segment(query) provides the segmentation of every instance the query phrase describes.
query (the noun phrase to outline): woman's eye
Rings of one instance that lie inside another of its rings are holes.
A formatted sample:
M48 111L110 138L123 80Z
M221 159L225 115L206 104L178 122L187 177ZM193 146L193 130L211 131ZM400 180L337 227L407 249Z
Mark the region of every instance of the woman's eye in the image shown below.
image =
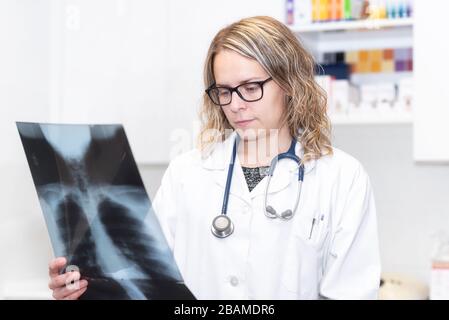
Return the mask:
M229 91L227 90L220 90L219 89L218 94L220 97L225 97L229 95Z
M256 85L248 85L244 87L244 90L249 93L255 92L258 88L258 86Z

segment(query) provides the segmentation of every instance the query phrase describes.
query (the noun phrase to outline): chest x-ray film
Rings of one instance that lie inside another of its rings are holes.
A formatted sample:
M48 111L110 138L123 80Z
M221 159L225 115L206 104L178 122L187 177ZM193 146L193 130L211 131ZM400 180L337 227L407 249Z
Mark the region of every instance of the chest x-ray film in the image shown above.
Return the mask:
M79 125L24 123L17 123L18 128L49 233L55 256L66 256L70 265L80 269L81 276L89 281L88 290L80 297L86 299L195 299L185 285L153 210L134 159L122 125Z

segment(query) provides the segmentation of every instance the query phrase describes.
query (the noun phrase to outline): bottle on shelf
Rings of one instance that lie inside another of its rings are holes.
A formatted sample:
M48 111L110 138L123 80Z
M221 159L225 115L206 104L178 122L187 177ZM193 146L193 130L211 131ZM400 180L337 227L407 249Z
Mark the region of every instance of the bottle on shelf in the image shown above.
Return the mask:
M286 20L288 25L303 25L309 23L356 20L375 19L394 19L411 17L413 10L413 0L286 0Z
M287 0L286 3L286 24L292 26L294 23L294 0Z

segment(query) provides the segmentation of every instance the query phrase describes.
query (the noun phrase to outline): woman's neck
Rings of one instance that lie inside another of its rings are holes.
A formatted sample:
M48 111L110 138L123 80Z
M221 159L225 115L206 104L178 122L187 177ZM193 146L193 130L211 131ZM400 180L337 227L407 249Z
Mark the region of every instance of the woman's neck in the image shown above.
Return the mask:
M273 158L279 154L287 151L291 144L292 138L287 126L285 126L278 130L271 130L264 134L259 135L254 139L248 140L244 139L239 143L238 154L241 166L248 167L254 167L269 166Z

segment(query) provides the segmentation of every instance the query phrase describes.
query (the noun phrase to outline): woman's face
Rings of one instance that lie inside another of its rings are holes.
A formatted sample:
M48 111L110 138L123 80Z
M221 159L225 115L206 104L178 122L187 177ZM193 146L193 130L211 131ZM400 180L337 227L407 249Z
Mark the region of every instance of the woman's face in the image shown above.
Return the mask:
M227 119L231 125L239 134L243 138L247 140L253 140L260 136L264 135L272 129L280 129L285 109L285 92L272 80L265 83L263 87L263 96L261 100L251 102L247 102L240 98L236 92L232 92L232 100L230 104L221 107ZM269 76L257 61L245 57L231 50L221 50L215 56L213 68L216 82L216 86L235 87L243 83L267 80Z

